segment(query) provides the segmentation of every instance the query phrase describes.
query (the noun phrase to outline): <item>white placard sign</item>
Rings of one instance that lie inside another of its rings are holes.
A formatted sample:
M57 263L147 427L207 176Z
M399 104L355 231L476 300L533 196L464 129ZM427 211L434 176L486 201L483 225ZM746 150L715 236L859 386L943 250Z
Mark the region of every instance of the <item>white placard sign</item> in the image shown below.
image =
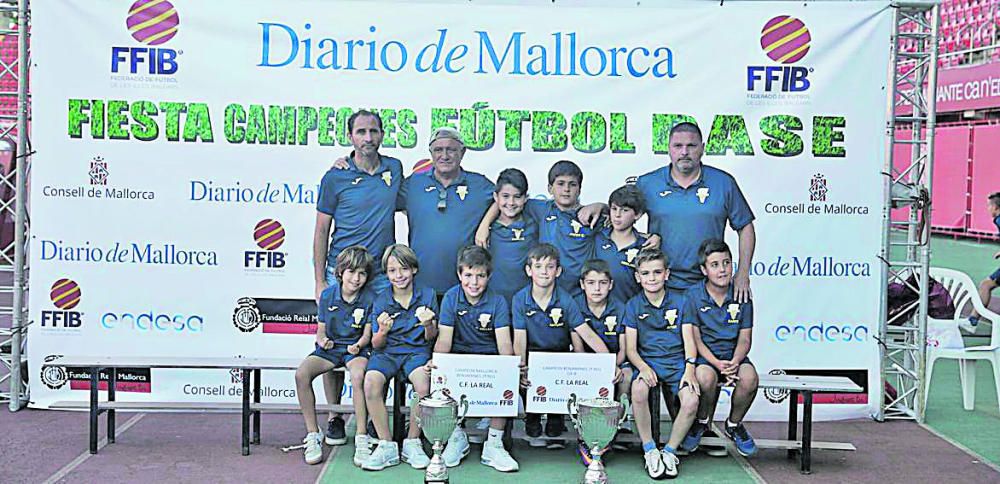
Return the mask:
M614 386L612 382L615 372L616 355L610 354L553 353L534 352L529 355L528 368L528 379L530 383L527 394L526 411L530 413L544 413L567 414L567 402L571 394L575 394L579 398L594 398L599 396L613 398L614 394Z
M447 389L452 398L459 400L461 395L465 395L469 403L468 417L513 417L517 415L517 393L519 382L519 356L461 355L436 353L432 356L436 367L432 372L431 391L441 388Z

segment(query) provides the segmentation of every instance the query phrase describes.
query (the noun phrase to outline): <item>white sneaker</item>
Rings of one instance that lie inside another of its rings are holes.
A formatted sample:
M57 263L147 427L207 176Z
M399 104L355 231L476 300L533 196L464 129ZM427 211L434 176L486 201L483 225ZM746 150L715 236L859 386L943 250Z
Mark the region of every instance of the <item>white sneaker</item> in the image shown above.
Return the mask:
M491 418L485 417L478 422L475 427L479 432L475 432L467 437L470 443L478 444L482 444L486 439L486 433L487 433L491 423Z
M418 438L413 439L404 439L402 449L401 460L410 464L415 469L424 469L430 464L430 459L426 454L423 448L422 441Z
M372 455L371 442L369 436L365 434L355 435L355 448L353 460L354 466L361 467L364 462Z
M481 456L481 464L492 467L501 472L514 472L519 470L518 464L504 447L501 439L488 439L484 444Z
M679 458L671 452L665 451L661 451L661 457L665 470L664 475L668 478L674 478L678 476L678 470Z
M657 480L664 478L666 471L660 450L654 448L644 453L645 468L650 478Z
M322 445L323 441L323 434L318 432L308 433L302 442L305 444L304 459L307 464L313 465L322 462L323 458L323 449Z
M442 454L443 459L447 467L454 467L459 465L462 459L466 457L470 451L469 440L466 432L459 427L456 427L450 437Z
M361 468L365 470L377 471L392 466L400 464L400 458L397 444L392 441L380 441L367 460L362 463Z

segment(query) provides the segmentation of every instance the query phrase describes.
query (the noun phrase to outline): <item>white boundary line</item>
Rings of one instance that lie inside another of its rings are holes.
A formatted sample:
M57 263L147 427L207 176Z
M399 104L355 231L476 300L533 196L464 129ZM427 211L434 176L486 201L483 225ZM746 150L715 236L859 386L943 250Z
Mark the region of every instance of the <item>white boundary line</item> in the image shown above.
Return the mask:
M69 463L50 476L43 484L54 484L62 479L92 456L88 450L82 453ZM121 435L145 416L145 413L139 413L128 420L116 430L116 437ZM98 450L104 448L108 443L107 436L99 441L98 446Z
M1000 467L973 450L945 435L939 432L925 424L921 423L919 426L969 455L998 473L1000 473Z
M319 474L313 484L320 484L329 467L333 461L337 453L338 449L346 446L340 445L342 446L333 446ZM345 424L345 427L355 420L355 416L352 414L351 416Z
M732 443L727 442L726 448L730 455L743 469L753 479L756 484L766 484L766 480L762 476L749 462L748 460L738 453ZM724 439L722 430L717 426L715 422L712 421L711 428L719 437Z

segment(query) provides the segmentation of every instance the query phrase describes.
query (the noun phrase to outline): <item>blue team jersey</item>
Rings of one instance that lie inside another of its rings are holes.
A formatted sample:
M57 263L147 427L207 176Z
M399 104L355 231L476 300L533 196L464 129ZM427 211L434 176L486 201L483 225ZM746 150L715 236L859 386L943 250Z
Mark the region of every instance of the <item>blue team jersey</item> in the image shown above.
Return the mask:
M594 238L596 231L581 223L577 218L578 209L570 211L564 211L558 208L554 200L544 200L530 199L526 202L524 211L535 220L539 228L539 242L551 244L559 250L562 272L558 280L559 286L574 296L582 293L579 284L580 272L585 261L594 257Z
M683 361L685 357L682 330L683 324L691 324L684 317L685 299L683 295L667 290L664 298L659 306L653 305L643 293L638 294L628 301L625 310L624 323L627 328L633 328L637 330L638 354L644 359L649 358L653 359Z
M499 354L496 339L496 330L510 326L510 313L508 304L505 298L489 289L484 293L476 304L470 304L460 285L456 285L446 292L441 304L440 326L453 327L452 351L456 353L493 355Z
M325 336L337 345L348 345L356 343L363 336L364 325L368 323L368 317L374 297L373 292L365 286L350 304L343 299L340 284L327 287L321 294L318 306L318 321L325 324Z
M334 229L327 260L327 267L334 267L339 253L348 247L358 245L364 246L375 259L379 260L386 247L395 243L394 216L398 194L403 181L402 166L398 159L380 155L380 164L373 175L361 170L354 164L353 153L348 159L348 169L331 169L324 175L320 184L317 210L333 217ZM381 273L381 267L375 267L374 272Z
M607 346L610 353L618 353L620 349L620 335L624 334L624 320L625 304L610 297L602 314L598 316L593 313L587 303L585 296L580 296L575 299L584 319L584 323L588 324ZM591 352L589 346L587 352Z
M1000 234L1000 215L996 216L993 221L998 230L998 234Z
M493 272L489 282L490 289L504 297L509 303L515 293L531 283L525 271L528 253L538 242L538 227L532 217L523 217L507 226L497 221L492 224L490 232L489 246L493 261Z
M619 248L611 239L613 228L607 227L597 233L595 241L595 256L607 262L610 266L614 283L610 296L623 304L640 292L641 288L635 278L635 269L634 260L648 236L644 235L633 229L636 241L628 246Z
M754 215L733 177L726 172L703 164L698 180L687 188L679 187L670 174L670 164L639 177L636 184L646 200L649 219L649 231L661 236L661 248L669 258L671 276L667 283L670 289L685 290L703 279L699 268L697 251L701 243L708 238L723 239L727 220L733 229L738 231L754 220Z
M733 289L731 285L722 305L717 304L707 291L705 281L690 288L685 294L686 302L685 314L690 322L700 330L702 340L717 358L729 359L736 347L740 330L753 327L753 309L752 302L738 304L733 296Z
M414 351L430 351L433 343L424 339L424 328L419 323L416 312L419 307L426 307L438 314L437 298L434 291L427 286L414 286L413 293L408 307L404 308L392 297L392 289L388 289L375 297L369 317L373 333L379 331L378 316L386 312L394 321L387 338L387 345L378 351L390 353L406 353Z
M534 299L531 293L532 286L528 285L513 297L511 313L514 330L527 330L528 351L553 351L558 352L569 351L571 344L571 331L584 323L583 318L577 305L570 294L561 288L556 287L546 308L541 308Z
M481 174L463 171L448 187L444 187L434 176L434 169L424 173L414 174L406 178L399 193L398 208L406 210L409 230L409 244L423 264L416 275L415 284L432 287L438 294L443 294L458 282L456 267L457 254L461 248L474 242L474 234L485 213L493 202L494 183Z

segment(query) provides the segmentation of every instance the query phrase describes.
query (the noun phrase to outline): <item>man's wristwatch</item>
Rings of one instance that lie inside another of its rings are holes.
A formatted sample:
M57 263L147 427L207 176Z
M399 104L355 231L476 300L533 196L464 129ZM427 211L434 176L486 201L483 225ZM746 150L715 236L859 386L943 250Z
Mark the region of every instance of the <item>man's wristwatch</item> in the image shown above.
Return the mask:
M696 365L696 358L686 358L685 361L685 363L689 364L697 366Z

